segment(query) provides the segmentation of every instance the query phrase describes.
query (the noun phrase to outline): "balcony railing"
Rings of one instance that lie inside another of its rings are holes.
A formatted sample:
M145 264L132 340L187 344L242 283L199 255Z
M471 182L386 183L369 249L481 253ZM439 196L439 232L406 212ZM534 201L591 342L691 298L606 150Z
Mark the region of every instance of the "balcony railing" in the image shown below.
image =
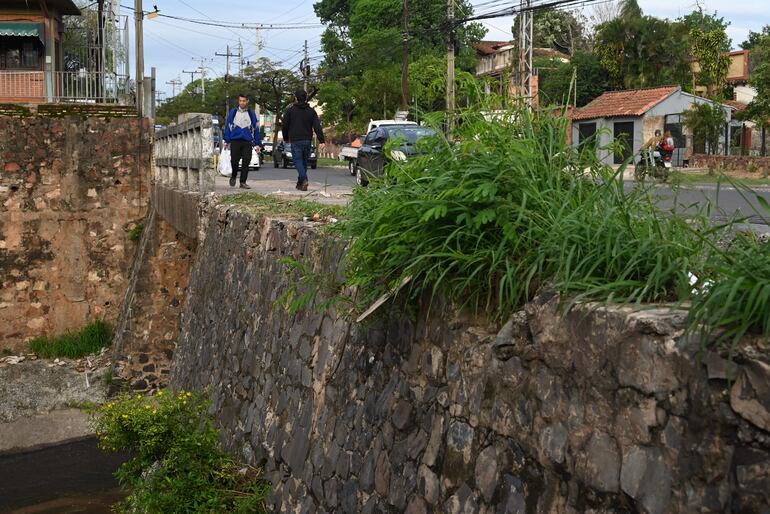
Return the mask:
M4 71L0 70L0 103L37 102L46 102L45 72L41 71Z
M44 71L0 71L0 103L43 103L51 101L57 103L88 103L99 104L103 103L129 105L133 103L128 86L128 77L109 73L82 71L68 72L62 71L48 73Z

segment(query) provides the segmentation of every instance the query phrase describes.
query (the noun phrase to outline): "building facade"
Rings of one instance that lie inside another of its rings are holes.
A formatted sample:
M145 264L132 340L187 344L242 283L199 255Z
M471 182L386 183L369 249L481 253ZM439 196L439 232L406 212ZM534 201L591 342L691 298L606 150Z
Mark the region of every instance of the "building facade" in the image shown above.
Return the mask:
M36 104L66 102L89 103L129 103L127 60L128 41L127 36L127 17L117 15L117 1L105 0L99 12L79 9L71 0L3 0L0 4L0 103ZM88 18L78 18L80 22L67 29L64 22L66 16L80 16L87 13Z
M696 148L696 136L691 133L683 123L683 114L695 104L716 102L682 91L678 86L606 92L584 107L573 111L572 141L575 148L589 141L595 141L600 158L611 164L621 164L629 157L638 153L642 145L653 136L656 130L671 131L676 147L672 160L675 166L686 165L692 153L729 153L733 121L732 116L735 109L729 105L719 104L725 111L726 120L724 134L717 148ZM613 142L618 142L618 146L612 147Z

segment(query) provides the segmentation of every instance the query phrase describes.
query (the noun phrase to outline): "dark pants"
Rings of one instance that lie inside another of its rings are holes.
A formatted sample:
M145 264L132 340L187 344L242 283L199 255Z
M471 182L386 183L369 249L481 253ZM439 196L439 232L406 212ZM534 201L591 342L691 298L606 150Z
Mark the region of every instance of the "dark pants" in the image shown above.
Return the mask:
M252 156L252 146L250 141L240 140L232 140L230 145L232 172L232 180L235 180L238 174L240 160L242 160L242 166L241 170L240 181L242 184L246 182L248 174L250 161Z
M311 152L311 141L307 140L308 141L297 141L291 143L292 160L298 173L298 180L297 185L301 186L303 184L308 181L307 170L308 162Z

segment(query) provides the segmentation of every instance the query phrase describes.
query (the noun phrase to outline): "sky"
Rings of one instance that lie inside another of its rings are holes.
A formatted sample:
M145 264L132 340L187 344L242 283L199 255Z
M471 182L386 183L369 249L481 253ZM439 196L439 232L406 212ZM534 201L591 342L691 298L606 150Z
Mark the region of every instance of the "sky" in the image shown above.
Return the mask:
M179 79L184 85L191 81L191 75L182 72L199 68L203 57L207 78L225 75L226 58L214 54L226 52L229 44L231 53L238 53L239 41L242 46L245 59L253 60L256 52L256 35L254 29L230 29L199 25L161 17L144 20L144 37L145 73L149 75L151 67L156 67L156 87L164 99L172 95L173 86L166 82ZM317 0L228 0L222 3L211 0L143 0L144 11L151 10L156 4L161 14L206 20L226 21L240 23L319 23L312 6ZM750 30L758 31L770 21L766 0L697 0L643 0L638 1L645 14L673 19L690 12L699 5L707 12L716 12L731 22L727 32L735 47L745 40ZM317 65L322 57L320 39L323 27L309 29L261 31L262 46L259 55L282 63L289 68L297 67L301 59L304 41L307 40L312 64ZM511 38L512 17L483 21L488 30L487 39L506 40ZM130 15L132 77L134 73L133 12L122 7L121 14ZM237 72L237 58L231 58L231 73ZM121 0L122 6L133 6L135 0ZM590 16L592 7L588 6L582 12ZM474 4L480 4L486 0L470 0Z

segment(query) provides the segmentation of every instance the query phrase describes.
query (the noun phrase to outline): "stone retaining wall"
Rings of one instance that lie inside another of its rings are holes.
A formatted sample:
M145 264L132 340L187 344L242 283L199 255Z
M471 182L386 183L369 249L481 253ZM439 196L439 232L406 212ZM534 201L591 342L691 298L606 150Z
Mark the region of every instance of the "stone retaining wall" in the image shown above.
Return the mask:
M770 169L770 157L745 156L735 155L728 156L722 155L714 155L694 154L690 160L690 167L703 168L721 168L727 171L748 171L753 167L758 177L762 175L765 169Z
M57 334L70 329L78 329L98 318L114 321L119 310L134 249L128 230L145 217L149 205L151 121L134 118L88 118L0 117L0 347L15 352L23 350L25 340L43 334Z
M232 209L213 208L193 267L172 374L174 387L210 390L226 447L251 464L263 466L274 487L271 502L275 512L527 513L767 513L770 505L770 372L766 350L751 346L739 356L737 370L714 352L698 357L698 344L683 334L683 313L582 307L563 315L555 298L541 297L500 327L435 304L414 318L389 305L363 324L353 323L333 309L324 311L319 307L333 292L319 291L311 306L294 314L275 303L299 280L286 266L287 256L301 261L332 282L344 251L343 245L306 224L253 219Z

